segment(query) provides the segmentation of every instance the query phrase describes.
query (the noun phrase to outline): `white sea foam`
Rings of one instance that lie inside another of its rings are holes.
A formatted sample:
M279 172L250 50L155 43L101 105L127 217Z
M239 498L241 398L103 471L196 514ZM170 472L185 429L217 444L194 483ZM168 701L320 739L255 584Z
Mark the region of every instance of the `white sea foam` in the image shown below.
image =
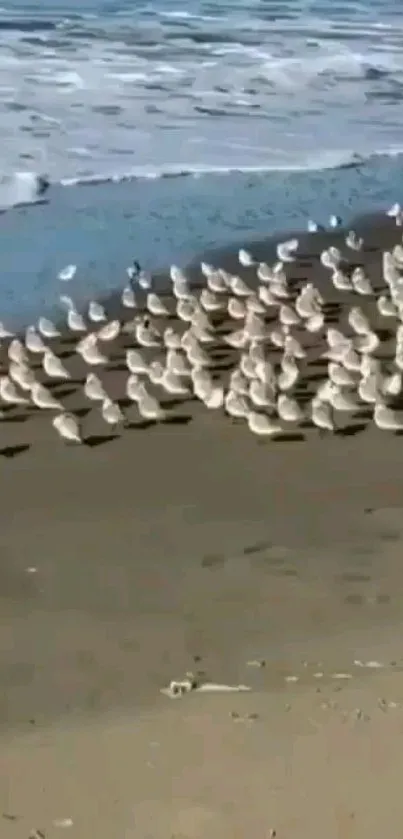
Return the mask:
M52 181L78 182L121 177L158 177L161 173L245 170L296 169L340 165L351 156L351 149L364 158L400 142L403 99L403 20L393 0L372 0L370 5L352 1L341 9L330 2L283 2L280 9L256 0L213 0L207 5L200 0L156 0L151 4L101 6L100 0L88 0L78 6L76 0L64 0L62 5L46 0L38 7L25 0L9 0L0 15L0 117L2 133L0 171L11 172L25 168L48 173Z

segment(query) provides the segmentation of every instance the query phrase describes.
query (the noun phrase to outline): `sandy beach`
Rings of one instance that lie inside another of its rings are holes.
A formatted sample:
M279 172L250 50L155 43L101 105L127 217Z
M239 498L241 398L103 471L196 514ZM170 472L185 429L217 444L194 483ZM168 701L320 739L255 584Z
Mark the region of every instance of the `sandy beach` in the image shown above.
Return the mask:
M64 406L82 417L85 446L67 446L58 438L45 411L22 407L8 409L1 424L0 515L0 839L67 835L75 839L240 839L246 835L262 839L327 839L396 836L403 813L399 780L403 765L399 738L403 725L403 658L400 639L403 592L403 484L401 435L380 431L366 416L341 421L338 433L323 438L309 425L277 439L257 438L241 423L191 400L170 406L170 421L149 427L123 402L130 426L112 434L81 392L85 367L65 338L51 345L72 373L72 381L51 387ZM310 278L325 297L328 321L344 329L350 298L335 291L317 257L325 246L342 244L346 231L301 236L297 261L286 267L292 288ZM363 265L375 288L381 288L381 253L401 240L401 231L390 218L358 220L353 226L365 241L364 249L351 258L351 265ZM244 694L205 695L194 691L174 701L161 694L161 688L191 670L199 679L252 688ZM124 352L130 341L127 334L108 346L109 366L100 373L111 398L123 400L125 379ZM382 337L382 354L388 351L390 325L374 318L373 304L358 300ZM236 251L210 254L207 261L240 274ZM275 241L247 245L258 261L274 262ZM318 382L323 373L312 337L307 382ZM220 351L214 356L218 376L225 376L233 357ZM242 277L252 282L253 269L242 269ZM6 373L6 341L1 360ZM200 280L194 265L188 274Z

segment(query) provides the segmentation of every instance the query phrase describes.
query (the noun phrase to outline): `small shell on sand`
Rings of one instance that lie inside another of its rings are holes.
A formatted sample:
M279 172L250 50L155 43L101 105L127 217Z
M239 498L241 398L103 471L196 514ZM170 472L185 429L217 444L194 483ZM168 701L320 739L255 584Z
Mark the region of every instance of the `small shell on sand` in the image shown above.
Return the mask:
M336 679L342 679L347 680L352 678L352 674L343 672L339 672L331 674L331 678Z
M237 685L230 685L211 682L207 682L199 684L191 677L181 681L171 681L168 687L161 689L161 693L173 699L179 698L190 691L202 693L229 693L251 691L250 687L241 684Z

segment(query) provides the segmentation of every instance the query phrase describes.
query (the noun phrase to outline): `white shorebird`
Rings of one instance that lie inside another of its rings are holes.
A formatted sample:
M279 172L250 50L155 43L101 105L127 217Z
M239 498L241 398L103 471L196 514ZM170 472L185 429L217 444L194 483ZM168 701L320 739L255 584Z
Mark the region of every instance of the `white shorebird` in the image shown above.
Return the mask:
M76 352L82 357L86 364L92 366L108 364L108 358L101 351L98 346L96 336L93 332L79 342L76 347Z
M74 332L87 332L88 328L85 320L83 316L79 313L73 307L68 309L67 316L67 321L69 329Z
M146 305L149 312L153 315L157 317L169 317L170 311L168 307L164 301L155 293L149 292L147 296Z
M210 410L217 410L223 407L224 403L225 394L223 386L216 385L218 386L212 386L210 391L205 397L203 401L205 406Z
M82 443L82 438L78 421L74 415L66 412L59 413L52 420L52 425L58 433L60 437L66 440L67 442Z
M190 396L190 391L179 375L178 375L171 370L164 368L160 383L163 389L169 394L173 396L184 396L182 397Z
M164 420L166 417L166 413L161 406L158 400L149 393L147 391L143 385L137 403L139 412L142 417L147 420L156 422Z
M254 259L250 253L244 249L240 249L238 255L239 260L240 264L244 267L250 267L254 265L255 264L255 260Z
M86 397L92 401L99 401L104 402L107 397L105 390L101 381L98 376L92 373L89 373L86 378L83 388L84 393Z
M67 282L71 281L75 276L77 269L77 265L70 264L60 270L58 274L58 278L60 281Z
M102 403L101 411L104 421L114 429L115 429L125 421L125 417L118 403L106 396Z
M137 307L137 303L135 294L133 290L130 286L126 286L123 290L121 298L122 305L126 308L130 309L134 309Z
M0 322L0 340L14 337L14 333L6 328L3 323L4 322Z
M285 394L279 394L277 402L277 407L279 418L287 422L298 423L304 421L304 413L296 400L296 399L290 397Z
M149 364L144 358L140 351L133 349L128 349L126 352L126 364L128 369L130 373L137 374L141 374L148 375L149 369Z
M351 249L356 251L360 251L362 249L364 242L363 238L358 237L354 230L350 230L346 238L346 245Z
M89 320L95 323L105 322L107 319L105 308L101 304L96 301L90 301L88 309L88 314Z
M61 336L61 332L60 332L52 321L44 317L40 317L38 321L38 331L44 338L49 339L54 339Z
M135 331L136 342L141 346L150 348L155 347L159 347L161 344L161 337L157 330L148 323L147 319L142 319L136 324Z
M377 401L374 407L374 421L377 427L383 430L398 432L396 431L403 431L403 413L394 411L386 406L382 401Z
M330 404L316 397L315 396L311 403L311 416L313 424L318 428L320 432L335 432L335 426L332 413L332 408Z
M36 330L34 326L28 326L25 333L25 345L28 350L34 354L43 354L46 350L46 345L43 340L40 334Z
M283 433L283 427L277 422L269 418L266 414L255 411L249 411L247 417L248 427L251 432L259 436L268 436L272 437Z
M35 376L34 373L28 365L24 363L19 363L11 362L8 371L8 376L24 391L30 391L35 380Z
M12 405L25 405L29 403L28 399L18 392L18 390L14 382L7 376L0 376L0 397L3 402Z
M47 349L42 358L42 362L43 368L48 377L55 379L70 379L71 375L60 360L51 350Z
M46 387L39 383L35 382L32 387L31 392L31 400L35 406L41 409L63 411L63 407L60 402L60 401L53 397L49 390Z
M294 238L289 240L282 242L277 245L277 256L280 262L293 262L295 259L295 252L298 248L299 244L298 239Z
M25 347L19 339L15 338L10 342L8 347L7 354L10 361L19 364L28 364L28 356Z
M120 321L117 319L105 323L101 328L99 328L96 334L99 341L107 342L112 341L116 339L120 333L121 327Z

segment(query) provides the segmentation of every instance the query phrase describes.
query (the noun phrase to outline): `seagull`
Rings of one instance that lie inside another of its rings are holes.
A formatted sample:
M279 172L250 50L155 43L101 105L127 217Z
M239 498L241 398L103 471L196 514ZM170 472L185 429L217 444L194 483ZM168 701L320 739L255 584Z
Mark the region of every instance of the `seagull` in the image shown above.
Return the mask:
M137 374L131 374L128 378L126 382L126 394L129 399L134 402L138 402L141 396L142 392L142 384Z
M173 349L181 349L181 338L180 334L175 331L172 327L167 327L164 331L163 336L163 340L164 346L170 350Z
M296 400L284 394L279 394L277 402L277 408L279 416L283 421L298 423L303 421L304 417L304 413L298 404Z
M89 373L86 378L83 388L85 396L92 401L100 401L104 402L107 396L101 381L98 376L92 373Z
M374 294L373 289L369 279L367 278L363 269L358 266L353 272L351 278L353 289L359 294L365 296L369 296Z
M28 326L25 333L25 346L31 353L36 354L40 353L41 354L46 351L46 346L43 341L40 335L36 331L35 326Z
M387 216L395 218L396 226L402 226L403 222L403 212L400 204L396 203L387 211Z
M28 363L28 356L25 347L19 339L15 338L10 343L8 347L7 353L9 360L18 364Z
M247 251L243 249L240 249L238 254L238 258L240 263L243 267L250 267L254 265L255 261L251 254Z
M102 354L97 344L97 337L92 333L80 341L76 346L76 350L86 363L91 366L98 365L108 364L108 358Z
M273 278L273 271L266 263L262 262L258 266L257 273L257 277L261 282L266 283L270 283Z
M164 365L160 360L155 360L150 363L149 368L148 376L151 383L155 385L162 385L162 381L164 376L165 370Z
M14 337L14 333L10 331L6 328L2 322L0 322L0 340Z
M215 386L212 386L209 393L205 397L203 400L205 406L210 410L216 410L221 408L224 404L224 388L219 385Z
M163 371L160 383L163 389L171 395L176 396L184 396L182 397L190 396L190 390L184 383L179 375L169 369L165 368Z
M334 410L352 412L356 410L360 407L359 403L355 395L350 392L343 392L341 388L333 382L330 391L330 397L329 402Z
M259 436L274 436L283 433L283 429L279 423L271 420L266 414L255 411L249 411L247 417L248 426L250 431Z
M147 392L144 386L137 403L139 412L142 417L147 420L160 421L165 419L166 414L157 399Z
M58 278L60 281L67 282L71 281L75 276L77 269L77 265L69 264L58 273Z
M245 396L230 390L226 395L224 401L224 407L227 414L236 419L246 418L250 411L249 403Z
M95 323L104 322L107 320L106 313L104 308L101 304L96 301L90 301L88 311L88 316L91 321Z
M348 322L354 331L359 335L366 335L371 331L369 321L363 311L358 307L352 307L348 314Z
M11 379L24 391L30 391L35 380L34 372L30 369L28 365L24 363L19 363L11 362L9 367L8 374Z
M374 421L378 428L382 430L395 431L403 431L403 416L402 412L396 412L389 408L381 401L377 401L374 407Z
M125 420L125 417L118 404L108 397L107 396L103 399L101 410L104 421L111 426L115 428Z
M273 408L276 406L275 391L269 384L260 381L256 379L252 379L249 384L249 389L248 391L250 400L255 407L264 409Z
M44 371L50 378L61 379L70 379L71 375L57 356L49 349L45 351L42 359L42 363Z
M74 332L87 332L87 325L82 315L77 312L74 308L69 308L67 315L67 321L69 329Z
M217 294L223 294L227 292L229 283L230 277L227 273L221 270L217 270L219 271L214 271L207 276L207 285L209 289L213 292Z
M278 258L280 262L291 262L296 260L294 254L298 247L299 243L298 239L295 238L282 242L278 244L276 249Z
M126 286L123 290L121 298L122 305L126 308L134 309L137 306L135 294L131 286Z
M200 304L206 312L212 312L221 310L225 304L222 299L209 289L205 287L201 292L199 300Z
M247 309L245 303L240 299L236 297L228 297L227 309L228 313L231 318L237 320L241 320L245 318Z
M18 393L16 386L12 380L7 376L1 376L0 381L0 396L3 402L10 404L19 405L24 405L29 403L29 400L25 398L22 394Z
M144 319L136 324L135 333L136 340L139 345L143 347L159 347L161 342L160 334L148 324L148 319Z
M358 237L354 230L350 230L346 238L346 245L351 249L359 252L362 248L364 243L364 239Z
M313 424L319 428L320 432L326 431L331 432L335 431L335 427L332 415L332 409L329 403L325 402L315 396L311 402L311 415Z
M149 365L142 356L141 352L135 349L128 349L126 352L126 364L128 369L130 373L137 374L143 374L148 375L149 369Z
M107 342L114 340L118 337L121 327L120 321L116 319L108 322L98 330L96 334L98 340L102 341Z
M59 401L54 398L48 389L39 383L35 382L32 387L31 392L31 399L34 405L35 405L41 409L45 409L63 411L63 407Z
M70 442L83 443L80 431L79 424L75 416L70 413L64 412L56 415L52 420L52 424L60 436L67 441Z
M38 321L38 330L44 338L50 339L59 338L61 334L52 321L44 317L40 317Z
M169 309L161 298L155 293L149 292L147 295L146 306L149 312L156 317L160 316L165 317L169 317L170 313Z

